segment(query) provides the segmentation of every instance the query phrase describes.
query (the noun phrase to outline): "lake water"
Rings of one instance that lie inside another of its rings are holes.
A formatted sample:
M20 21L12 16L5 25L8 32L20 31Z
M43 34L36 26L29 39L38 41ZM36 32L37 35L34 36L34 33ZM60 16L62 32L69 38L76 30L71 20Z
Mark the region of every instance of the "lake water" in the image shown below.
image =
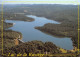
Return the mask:
M47 19L48 18L34 16L32 15L27 15L27 17L30 17L35 19L35 21L31 22L22 21L8 20L4 20L8 23L14 23L16 24L12 27L8 29L12 29L12 30L21 32L23 36L23 39L21 39L25 42L35 40L43 41L44 42L48 41L52 42L56 45L62 48L69 50L73 49L73 44L71 38L65 37L60 38L62 37L59 38L59 37L52 36L44 33L34 28L34 27L38 26L42 26L47 23L61 24L59 22Z

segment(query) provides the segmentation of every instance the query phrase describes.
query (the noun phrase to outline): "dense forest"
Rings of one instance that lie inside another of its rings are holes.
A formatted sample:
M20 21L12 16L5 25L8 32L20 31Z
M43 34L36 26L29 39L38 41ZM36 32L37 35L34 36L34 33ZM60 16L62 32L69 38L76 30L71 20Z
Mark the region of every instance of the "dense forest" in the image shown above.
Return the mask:
M43 32L48 33L52 35L63 37L69 37L71 38L73 42L73 46L78 47L77 43L78 44L77 40L78 42L78 6L76 5L67 5L51 4L35 4L31 5L27 4L21 4L15 5L17 4L13 5L15 4L10 5L6 4L8 5L4 5L3 11L4 15L3 13L4 25L4 41L5 39L4 43L9 43L7 44L9 45L5 44L4 46L4 50L5 52L3 53L8 53L9 51L7 50L9 50L13 53L17 54L19 52L25 52L27 53L32 52L34 51L35 53L40 51L40 53L43 53L47 51L48 52L52 53L52 54L56 53L60 53L62 52L55 47L57 46L53 44L55 43L47 42L44 43L40 41L34 41L18 44L20 45L16 46L15 45L13 40L17 37L18 34L21 35L21 39L22 37L22 36L20 32L18 32L10 30L5 30L5 29L10 27L14 25L10 23L6 23L5 21L6 19L13 20L27 21L32 22L30 21L34 21L34 19L27 17L24 16L27 15L34 15L38 16L45 17L51 20L55 20L61 22L61 24L56 24L48 23L41 27L35 27L35 29L37 29ZM2 17L1 13L1 9L0 12L0 28L1 26L1 18L2 20L1 15ZM1 8L1 4L0 6ZM0 32L1 35L1 31ZM10 44L9 42L10 40ZM1 27L0 29L1 30Z

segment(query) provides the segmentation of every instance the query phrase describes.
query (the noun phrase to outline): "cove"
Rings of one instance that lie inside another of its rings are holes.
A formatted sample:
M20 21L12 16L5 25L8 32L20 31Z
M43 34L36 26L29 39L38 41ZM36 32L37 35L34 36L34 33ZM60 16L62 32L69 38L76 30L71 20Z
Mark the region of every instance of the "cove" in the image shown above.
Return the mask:
M38 26L42 26L47 23L59 24L61 23L53 20L50 20L44 17L39 17L32 15L25 15L28 17L35 19L35 21L31 22L21 21L9 20L5 20L5 22L10 23L15 23L15 25L13 27L7 28L15 31L18 31L22 33L23 37L23 39L22 39L24 42L36 40L46 42L46 41L53 42L55 45L67 50L72 50L73 48L73 44L71 38L65 37L60 38L62 37L59 38L59 37L52 36L44 33L34 28L34 27Z

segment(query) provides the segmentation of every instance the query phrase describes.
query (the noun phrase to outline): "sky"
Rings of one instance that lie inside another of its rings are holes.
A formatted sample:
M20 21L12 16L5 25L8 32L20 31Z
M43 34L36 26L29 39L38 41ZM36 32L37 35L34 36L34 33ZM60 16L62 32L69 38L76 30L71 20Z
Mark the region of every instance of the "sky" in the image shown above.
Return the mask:
M0 4L2 4L2 2L5 2L4 4L71 4L76 5L78 1L79 5L80 4L80 0L0 0ZM13 1L14 2L9 2L9 1ZM25 1L29 1L30 2L25 2ZM8 2L6 2L6 1L7 1ZM18 2L15 2L16 1ZM23 2L22 3L22 1L23 1ZM37 1L37 2L36 3L36 1ZM46 2L45 3L45 1L46 1ZM54 2L51 2L52 1Z

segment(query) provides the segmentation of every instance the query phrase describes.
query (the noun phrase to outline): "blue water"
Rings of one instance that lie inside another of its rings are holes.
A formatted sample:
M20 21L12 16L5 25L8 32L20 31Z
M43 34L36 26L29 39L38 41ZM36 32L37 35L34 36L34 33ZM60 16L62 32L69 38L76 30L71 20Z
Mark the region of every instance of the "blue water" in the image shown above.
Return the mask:
M69 50L73 49L73 44L71 38L65 37L64 37L60 38L62 37L58 38L60 37L55 37L44 33L34 28L34 27L38 26L42 26L47 23L61 24L60 23L60 22L55 21L47 19L48 18L34 16L32 15L27 15L27 17L30 17L35 19L35 21L31 22L22 21L8 20L4 20L9 23L14 23L16 24L12 27L8 29L12 29L12 30L21 32L23 36L23 39L21 39L25 42L35 40L43 41L44 42L48 41L52 42L56 45L62 48Z

